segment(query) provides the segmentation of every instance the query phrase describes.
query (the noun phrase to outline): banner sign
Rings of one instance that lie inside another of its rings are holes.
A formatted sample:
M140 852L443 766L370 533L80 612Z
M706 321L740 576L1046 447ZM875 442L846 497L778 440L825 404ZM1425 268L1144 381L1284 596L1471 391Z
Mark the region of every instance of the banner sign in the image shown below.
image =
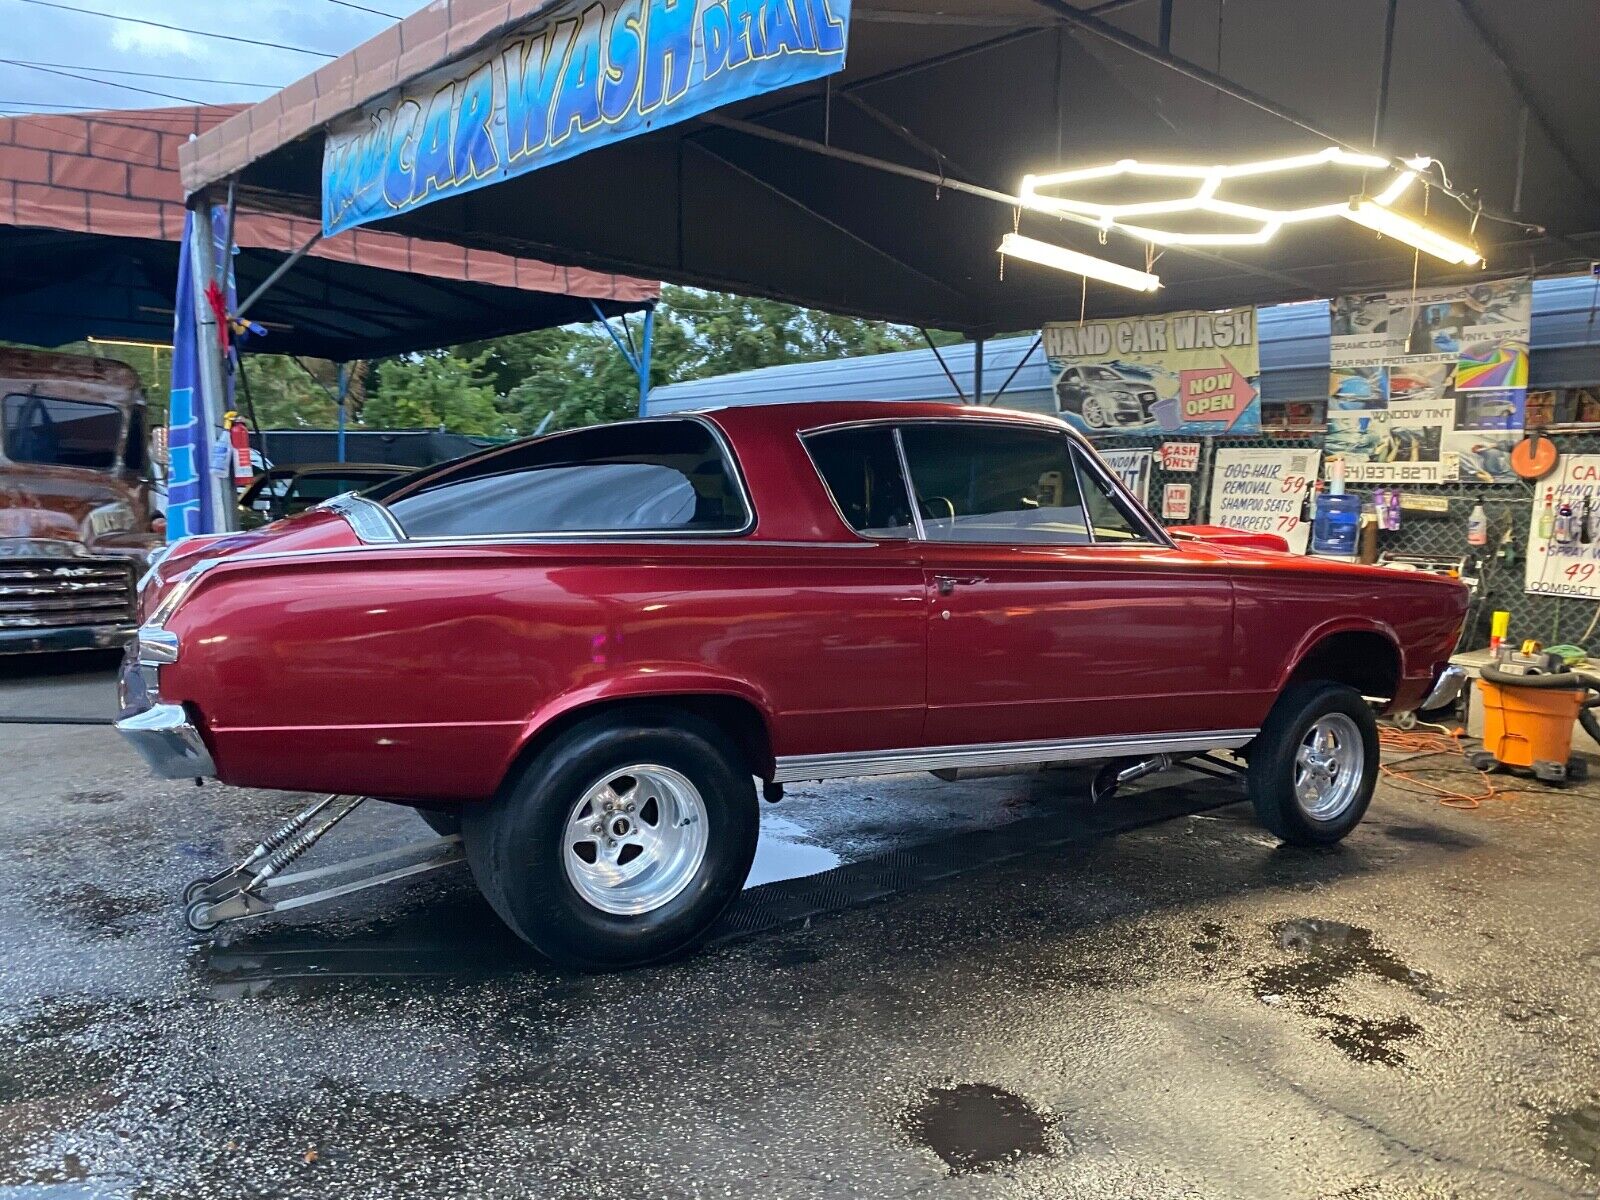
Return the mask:
M1521 437L1525 419L1532 281L1524 277L1461 286L1347 296L1333 301L1327 454L1344 458L1348 482L1434 484L1458 482L1515 483L1508 452Z
M1247 531L1274 533L1286 538L1291 552L1305 554L1310 532L1309 524L1300 519L1308 488L1313 484L1321 452L1317 450L1262 448L1220 448L1216 452L1211 485L1210 523Z
M526 173L593 149L691 118L724 105L826 76L844 70L851 0L562 0L519 32L376 101L328 132L322 162L323 231L329 235Z
M1100 457L1105 464L1138 499L1144 507L1149 508L1149 488L1153 465L1154 453L1150 448L1107 450L1100 451Z
M1600 455L1561 455L1554 473L1537 483L1531 509L1525 569L1526 593L1600 599Z
M1160 316L1046 324L1042 332L1044 351L1053 376L1056 409L1062 417L1087 434L1132 433L1204 435L1254 435L1260 433L1259 353L1255 308L1246 307L1210 312L1185 312Z
M178 265L168 421L164 444L168 460L166 535L169 543L190 535L216 532L221 523L213 508L212 477L219 471L226 471L227 441L217 441L222 413L231 407L232 376L225 377L226 395L208 401L202 386L199 355L202 332L197 320L191 260L196 216L191 210L186 217ZM214 261L228 263L226 296L230 312L235 306L233 267L226 250L226 210L217 205L210 209ZM221 450L223 461L216 461L215 450Z
M1179 473L1197 473L1202 445L1198 442L1186 441L1184 442L1164 442L1158 447L1162 470Z
M1186 521L1190 519L1192 499L1192 483L1166 483L1163 488L1161 514L1162 520L1175 521Z

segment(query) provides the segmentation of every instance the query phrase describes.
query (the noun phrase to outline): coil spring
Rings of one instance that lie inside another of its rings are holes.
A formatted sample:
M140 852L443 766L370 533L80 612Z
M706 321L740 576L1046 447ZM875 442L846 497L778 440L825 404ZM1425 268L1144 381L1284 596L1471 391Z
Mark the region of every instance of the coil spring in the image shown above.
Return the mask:
M271 855L256 877L257 881L263 881L275 875L309 850L326 831L326 826L305 831Z

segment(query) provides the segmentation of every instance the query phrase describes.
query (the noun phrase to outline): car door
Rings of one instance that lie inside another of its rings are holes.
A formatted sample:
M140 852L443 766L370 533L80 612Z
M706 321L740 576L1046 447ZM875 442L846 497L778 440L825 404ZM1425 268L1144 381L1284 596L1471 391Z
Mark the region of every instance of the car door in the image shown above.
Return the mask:
M1085 388L1080 368L1067 367L1056 384L1057 411L1081 415L1085 394Z
M929 609L926 745L942 746L1228 730L1233 659L1232 587L1213 556L1177 549L1112 479L1101 463L1064 431L1017 422L958 420L903 425L899 433L920 516Z

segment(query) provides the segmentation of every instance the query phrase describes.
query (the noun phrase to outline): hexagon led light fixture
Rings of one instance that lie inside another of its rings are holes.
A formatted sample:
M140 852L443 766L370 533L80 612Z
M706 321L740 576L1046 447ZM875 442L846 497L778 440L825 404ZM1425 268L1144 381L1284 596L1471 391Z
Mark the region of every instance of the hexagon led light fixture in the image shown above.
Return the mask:
M1219 247L1259 245L1268 242L1286 225L1325 219L1347 219L1459 266L1482 262L1476 251L1393 210L1391 206L1412 187L1431 159L1414 157L1397 164L1386 158L1331 146L1316 152L1245 163L1213 165L1161 164L1124 159L1109 164L1024 176L1019 197L1024 207L1098 228L1102 233L1114 231L1159 246ZM1220 194L1230 182L1309 172L1333 166L1380 173L1378 192L1308 206L1279 208L1233 201ZM1126 203L1112 203L1072 196L1070 189L1073 184L1096 183L1121 178L1170 179L1191 185L1188 194L1167 199ZM1161 216L1203 212L1241 224L1237 230L1192 231L1162 227Z

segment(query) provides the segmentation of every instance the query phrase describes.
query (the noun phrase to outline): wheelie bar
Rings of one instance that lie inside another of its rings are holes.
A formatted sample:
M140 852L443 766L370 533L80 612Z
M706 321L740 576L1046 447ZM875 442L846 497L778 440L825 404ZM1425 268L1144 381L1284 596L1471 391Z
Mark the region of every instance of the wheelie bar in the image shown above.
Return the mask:
M311 827L317 816L342 797L334 795L309 806L254 849L238 866L217 876L193 882L184 892L186 924L198 932L206 932L221 924L309 905L447 866L464 858L459 835L427 839L338 863L287 874L283 871L362 804L366 797L356 797L323 822ZM432 852L422 861L360 877L330 887L282 899L270 898L267 893L294 885L372 867L419 853Z

